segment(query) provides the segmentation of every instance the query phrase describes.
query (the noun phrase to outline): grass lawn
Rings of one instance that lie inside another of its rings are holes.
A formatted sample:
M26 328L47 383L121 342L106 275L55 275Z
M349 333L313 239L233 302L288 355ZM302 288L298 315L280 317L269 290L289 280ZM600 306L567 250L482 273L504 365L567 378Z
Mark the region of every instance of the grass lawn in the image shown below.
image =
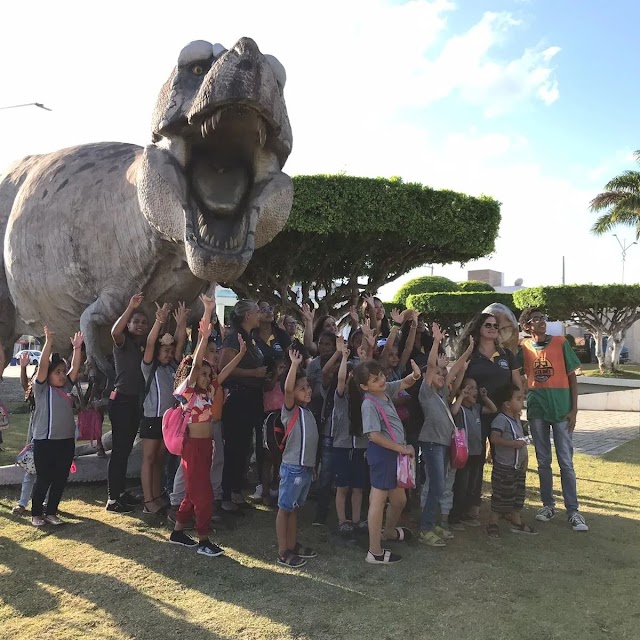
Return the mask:
M320 555L298 573L275 566L274 513L259 508L219 530L214 538L227 550L224 558L210 559L167 543L168 529L143 522L139 515L121 516L104 512L105 485L69 486L60 509L70 523L60 528L33 529L26 518L14 517L10 511L17 498L18 488L0 488L0 637L22 639L150 639L182 637L193 639L330 638L412 639L417 638L493 640L576 638L639 639L640 615L637 592L640 563L640 441L636 439L602 458L576 455L576 466L583 511L592 530L588 533L573 533L561 515L547 525L538 523L539 537L514 536L502 524L503 538L490 541L482 528L459 532L446 549L425 548L417 544L393 545L405 555L402 563L392 567L373 567L364 563L364 549L336 545L328 535L310 526L313 503L303 510L301 540L315 547ZM526 520L532 522L537 506L537 474L530 473ZM415 511L408 522L415 527Z
M618 371L612 374L608 373L604 374L600 373L598 364L581 364L581 370L585 376L596 377L631 379L640 379L640 364L632 364L618 365Z

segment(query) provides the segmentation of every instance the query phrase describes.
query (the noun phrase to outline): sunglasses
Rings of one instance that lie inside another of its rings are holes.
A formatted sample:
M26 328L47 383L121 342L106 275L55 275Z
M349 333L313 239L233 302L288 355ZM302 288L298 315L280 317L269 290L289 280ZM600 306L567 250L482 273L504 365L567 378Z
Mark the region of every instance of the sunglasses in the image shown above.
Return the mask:
M483 326L488 329L499 329L499 324L497 323L484 323L484 325Z
M259 308L259 312L264 314L268 314L273 312L274 311L274 307L272 306L267 306L269 307L265 307Z
M548 316L535 316L529 318L528 322L538 323L539 322L546 322L548 318L546 317Z

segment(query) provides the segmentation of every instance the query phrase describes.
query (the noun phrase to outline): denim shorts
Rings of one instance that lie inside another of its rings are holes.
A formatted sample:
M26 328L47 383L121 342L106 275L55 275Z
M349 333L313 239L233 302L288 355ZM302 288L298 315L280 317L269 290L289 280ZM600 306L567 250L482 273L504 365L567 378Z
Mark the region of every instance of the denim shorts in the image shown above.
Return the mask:
M336 487L348 487L356 489L364 489L367 479L368 468L365 458L365 449L339 448L333 448L333 467L335 474L335 483Z
M394 451L380 446L370 441L368 445L366 456L370 472L370 482L372 487L381 490L388 491L397 488L397 465L398 453Z
M298 508L303 506L307 497L312 481L313 471L312 467L306 467L282 463L280 466L280 480L278 502L278 507L284 511L291 512Z

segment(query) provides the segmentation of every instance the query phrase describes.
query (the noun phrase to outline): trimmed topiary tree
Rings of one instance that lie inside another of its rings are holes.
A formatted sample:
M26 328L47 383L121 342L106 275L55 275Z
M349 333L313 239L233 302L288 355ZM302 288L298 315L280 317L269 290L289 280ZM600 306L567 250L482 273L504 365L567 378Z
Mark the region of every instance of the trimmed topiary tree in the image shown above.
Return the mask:
M435 190L417 183L403 183L401 179L367 178L317 175L294 177L295 195L291 214L284 230L270 244L256 250L243 276L237 282L227 283L238 295L263 298L280 307L294 312L303 300L314 300L322 310L343 308L354 303L363 292L374 293L383 285L419 266L430 263L465 262L492 253L500 222L500 204L488 196L474 197L447 190Z
M408 297L412 295L440 292L452 292L459 291L459 285L444 276L422 276L410 280L399 288L393 300L395 305L406 305Z
M487 283L477 280L470 280L457 283L458 285L458 290L464 292L491 292L495 291L494 287Z

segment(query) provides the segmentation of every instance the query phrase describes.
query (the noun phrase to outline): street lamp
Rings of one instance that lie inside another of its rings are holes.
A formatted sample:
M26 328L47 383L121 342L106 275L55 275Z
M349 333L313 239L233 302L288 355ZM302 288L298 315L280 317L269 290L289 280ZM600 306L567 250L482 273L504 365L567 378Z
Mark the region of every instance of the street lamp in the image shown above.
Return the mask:
M45 106L41 103L35 102L32 103L29 103L0 107L0 110L25 107L31 106L35 106L44 110L48 111L52 111L53 110Z
M624 284L626 255L629 248L639 243L635 241L627 245L627 240L621 241L617 234L613 234L616 238L621 249L622 261L622 284Z

